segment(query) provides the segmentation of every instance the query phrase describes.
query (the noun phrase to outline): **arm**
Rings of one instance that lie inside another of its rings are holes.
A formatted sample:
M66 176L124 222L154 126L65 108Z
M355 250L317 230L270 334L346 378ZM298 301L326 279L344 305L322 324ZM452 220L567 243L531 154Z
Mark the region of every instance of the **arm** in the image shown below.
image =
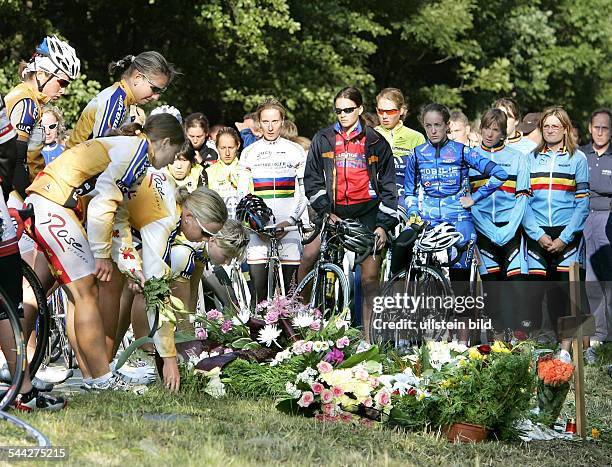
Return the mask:
M559 236L560 240L567 244L574 239L575 234L583 230L585 221L588 216L589 206L589 177L588 166L586 158L582 152L576 152L573 157L577 158L575 175L576 179L576 189L574 201L574 207L573 214L568 224Z
M416 151L407 158L404 181L405 204L408 214L416 213L420 216L418 205L418 189L420 185L420 174L417 168L417 154Z
M519 160L517 170L517 178L515 190L515 203L508 224L497 231L495 235L495 243L501 246L507 243L515 234L520 225L526 210L530 194L530 174L527 156L521 154Z
M244 129L240 131L240 136L242 140L242 147L245 148L257 141L258 138L253 134L250 128L244 128Z
M92 133L96 116L96 108L95 104L96 100L94 99L88 103L71 132L65 147L68 149L73 147L88 139Z
M28 141L36 123L33 113L27 109L34 109L35 105L32 99L22 99L13 106L9 115L10 120L17 133L16 154L13 179L13 185L23 199L26 197L25 190L30 183L28 169L26 162L28 149Z
M296 202L295 208L289 219L290 224L293 225L300 219L307 206L308 202L304 193L304 180L305 162L306 156L303 150L301 150L299 159L297 161L295 187L294 198Z
M321 150L321 139L324 137L317 133L313 139L312 143L307 156L304 174L304 185L305 193L312 208L320 215L330 212L332 207L331 202L327 193Z
M13 138L0 145L0 182L5 200L7 200L10 192L12 191L17 155L17 146L16 139L14 136Z
M133 239L129 222L129 214L126 204L122 202L116 214L114 228L112 234L113 239L112 241L113 257L117 258L116 261L119 270L123 273L138 271L142 271L142 263L139 255L133 243Z
M499 188L508 177L508 175L504 169L496 164L492 161L480 155L477 151L464 148L464 159L468 166L476 170L482 174L488 177L487 182L479 188L476 192L471 195L475 203L484 198L490 196L493 192ZM467 149L467 154L465 153Z
M386 140L381 139L382 147L377 176L380 189L380 199L379 210L377 215L376 226L388 231L392 230L399 222L397 213L398 199L395 171L395 165L391 148Z

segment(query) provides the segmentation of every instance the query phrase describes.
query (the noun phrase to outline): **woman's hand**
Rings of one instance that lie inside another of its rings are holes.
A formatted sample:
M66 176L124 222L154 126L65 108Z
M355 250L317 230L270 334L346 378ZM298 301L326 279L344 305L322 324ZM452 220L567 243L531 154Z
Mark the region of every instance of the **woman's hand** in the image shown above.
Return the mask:
M96 258L95 263L95 270L94 275L101 281L105 282L109 282L111 279L113 268L113 264L111 259L105 258Z
M163 379L164 387L171 392L178 392L180 387L180 376L178 366L177 357L164 357L163 360Z
M543 248L548 251L550 251L550 247L551 247L553 243L552 239L549 235L545 234L538 240L539 245Z
M558 238L554 239L551 244L548 248L548 251L553 254L558 254L562 252L565 248L567 244Z
M130 278L128 282L128 287L131 292L135 293L141 293L144 289L145 282L145 278L141 270L137 270L131 271L133 278Z
M461 197L460 198L460 202L461 206L465 209L468 209L472 207L475 203L471 196L463 196Z
M287 221L283 221L276 224L276 228L283 228L291 226L291 224ZM277 239L281 239L286 236L288 232L284 231L276 233L276 235Z
M382 249L386 243L387 239L387 235L385 230L381 227L377 227L374 231L375 236L376 234L376 242L375 251L377 251Z

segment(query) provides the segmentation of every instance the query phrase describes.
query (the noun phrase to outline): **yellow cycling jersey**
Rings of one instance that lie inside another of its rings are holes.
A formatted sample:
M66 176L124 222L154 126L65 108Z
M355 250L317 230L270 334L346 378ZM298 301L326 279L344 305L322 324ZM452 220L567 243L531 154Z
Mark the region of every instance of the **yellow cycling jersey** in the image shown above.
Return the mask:
M25 83L21 83L13 88L5 97L6 110L11 123L15 129L19 140L28 142L27 162L30 173L30 181L45 167L43 156L41 154L44 142L44 132L40 124L42 117L42 106L50 100L49 96L37 91Z
M89 193L95 188L95 194L88 206L87 231L91 250L96 258L109 258L111 251L111 236L115 213L125 197L129 197L140 178L144 175L153 157L152 147L143 135L137 136L121 136L102 138L87 141L71 149L67 150L49 164L28 188L26 193L36 193L56 203L69 208L77 208L81 196Z
M107 131L112 128L119 128L129 117L142 124L142 114L138 114L138 109L134 109L135 99L126 82L122 79L120 82L116 82L111 86L103 90L90 101L85 108L71 133L68 141L66 147L71 148L90 138L95 138L104 137Z
M239 174L239 169L238 158L235 158L229 165L220 160L206 169L208 180L208 187L211 189L217 191L223 199L228 192L232 194L237 191Z
M190 193L194 191L197 187L203 185L202 175L203 171L203 167L198 164L193 164L189 173L185 178L179 180L173 175L171 170L169 166L163 169L163 170L175 183L178 187L186 187Z

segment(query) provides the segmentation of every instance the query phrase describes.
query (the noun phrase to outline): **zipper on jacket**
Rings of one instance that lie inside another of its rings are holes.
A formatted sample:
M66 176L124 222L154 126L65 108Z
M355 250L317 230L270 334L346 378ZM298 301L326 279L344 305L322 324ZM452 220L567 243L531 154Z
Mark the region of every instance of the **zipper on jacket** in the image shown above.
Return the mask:
M549 226L553 227L552 220L552 183L553 177L552 177L555 165L556 157L557 153L553 153L552 161L549 174L549 179L548 202L548 208Z
M494 224L496 221L496 195L498 188L492 195L492 217ZM494 160L494 154L492 151L491 154L490 160L495 163L497 162L495 161Z

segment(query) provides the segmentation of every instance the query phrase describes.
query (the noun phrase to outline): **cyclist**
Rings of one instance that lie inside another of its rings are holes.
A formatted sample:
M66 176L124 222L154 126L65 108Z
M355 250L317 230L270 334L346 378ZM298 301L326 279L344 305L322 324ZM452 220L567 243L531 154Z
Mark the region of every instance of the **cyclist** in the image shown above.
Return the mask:
M516 149L524 154L529 154L535 149L536 143L522 134L517 128L518 124L522 121L518 104L515 100L509 97L504 97L495 101L492 107L502 110L507 115L507 136L506 145L511 148Z
M492 281L504 281L518 277L525 268L523 262L521 222L525 211L530 190L527 157L518 151L505 145L507 123L505 113L498 109L488 109L481 120L482 145L474 150L480 155L503 167L508 174L508 179L491 195L473 206L471 210L477 232L477 241L481 262L480 272L488 302L494 306L487 307L487 314L493 321L493 327L497 332L507 328L516 328L511 319L518 307L513 302L513 298L521 295L510 285L491 284ZM490 178L471 168L469 173L472 192L477 191Z
M534 307L531 311L533 329L539 329L543 295L547 292L548 308L553 329L557 329L556 323L558 318L568 314L569 303L566 293L559 293L553 282L560 283L563 290L568 288L570 266L574 261L583 264L583 246L582 233L589 208L589 173L586 155L578 149L571 131L571 122L566 111L560 107L550 107L543 112L538 126L543 136L543 142L529 155L531 191L533 195L528 205L522 222L527 236L527 257L530 276L550 284L544 287L533 287L529 303ZM562 352L565 358L569 358L568 352L572 339L565 339L562 344Z
M406 161L414 152L414 148L424 143L425 139L422 134L403 125L403 121L406 117L407 113L407 106L402 92L396 88L386 88L381 91L376 98L378 119L380 123L375 129L383 135L392 148L394 159L399 205L404 206L404 181Z
M385 245L388 231L393 229L397 223L397 190L392 150L388 142L377 132L366 126L361 116L364 110L361 92L353 87L346 87L338 92L334 99L334 109L338 121L330 127L320 130L313 138L307 159L305 182L306 193L314 210L320 214L329 213L332 223L339 219L356 219L378 235L376 248L380 249ZM362 309L362 323L369 340L369 322L381 261L379 255L368 257L361 265L362 278L361 283L365 299ZM319 253L320 239L316 239L305 251L300 266L299 280L303 278L313 266Z
M304 175L305 153L301 146L280 136L281 128L286 115L285 107L276 99L268 98L256 109L256 115L262 129L263 137L246 148L242 153L239 164L240 169L238 191L242 195L252 193L260 197L273 212L273 221L277 227L285 227L295 225L306 208L307 202L303 194L302 180ZM247 260L254 289L253 298L256 304L265 299L267 295L267 281L266 266L268 262L268 249L267 242L252 233L247 251ZM281 240L281 249L280 253L285 285L285 290L289 290L292 279L300 262L301 252L301 239L298 232L284 232L278 235Z
M41 126L44 132L44 145L41 151L46 165L61 154L65 148L63 144L64 130L64 121L60 110L56 107L47 105L43 108L43 112L41 122Z
M492 161L466 146L448 138L450 111L442 104L432 103L425 106L420 112L420 120L427 134L427 142L416 148L414 157L409 158L406 168L405 184L406 208L410 217L420 217L435 226L445 222L454 225L463 237L456 246L460 248L464 246L471 240L475 240L476 235L470 209L474 205L490 195L507 180L508 176L505 170ZM450 270L451 281L469 281L469 266L465 250L458 261ZM489 179L470 196L469 179L468 174L471 167ZM420 208L418 201L418 189L423 189L423 199ZM467 343L467 333L462 333L461 340Z
M465 114L460 110L453 110L450 115L450 122L449 139L456 141L467 146L471 146L469 136L471 132L471 128L469 120Z
M163 167L171 162L185 140L181 126L173 116L163 114L149 117L144 126L135 136L118 136L92 140L66 151L44 169L28 189L27 203L33 203L36 220L34 231L35 241L47 260L38 253L35 258L34 268L45 289L49 290L53 283L47 264L51 266L55 278L66 290L69 300L75 307L74 315L68 322L71 340L81 352L77 357L84 376L91 375L93 389L109 389L125 387L120 379L111 375L104 349L104 337L98 302L98 291L95 279L106 282L110 279L112 268L110 257L112 228L116 210L133 185L143 176L148 166ZM94 179L96 194L88 205L87 236L78 215L82 212L83 197L94 189ZM26 336L33 327L35 300L30 296L26 312L27 323Z
M241 141L237 131L229 127L224 127L218 130L216 141L216 145L219 152L219 162L206 169L208 181L208 187L218 192L226 203L230 218L235 218L235 212L238 199L238 178L239 164L238 155Z
M110 75L114 76L117 72L122 71L121 79L102 91L89 102L81 114L66 144L66 148L71 148L90 138L104 137L110 128L119 128L123 123L130 122L144 123L144 115L135 105L140 104L145 104L152 101L157 101L166 90L176 73L173 64L167 62L161 54L155 51L147 51L136 56L128 55L116 62L111 62L108 69Z
M184 123L185 131L187 137L196 153L196 161L203 166L204 169L213 164L218 160L218 154L214 144L209 138L209 122L206 116L202 113L193 113L187 116Z

